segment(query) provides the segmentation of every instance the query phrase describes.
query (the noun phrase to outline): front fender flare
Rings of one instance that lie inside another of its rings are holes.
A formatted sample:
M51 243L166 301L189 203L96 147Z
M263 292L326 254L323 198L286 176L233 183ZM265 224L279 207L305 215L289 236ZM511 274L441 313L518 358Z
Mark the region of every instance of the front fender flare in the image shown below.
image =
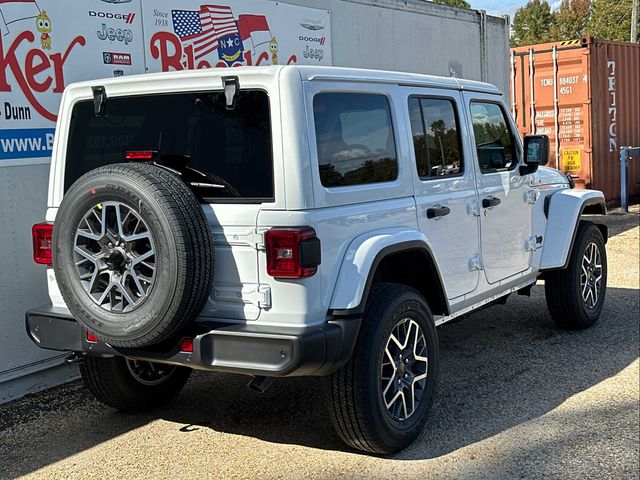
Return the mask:
M426 236L420 231L402 228L389 228L365 233L355 238L348 247L342 262L329 307L332 312L362 313L366 298L373 279L373 275L379 262L388 255L408 250L423 249L433 258L431 246Z
M545 208L547 216L547 223L544 244L540 264L540 270L546 270L566 268L581 216L585 210L594 210L595 206L599 212L606 215L605 197L601 191L591 190L565 189L557 192L549 196Z

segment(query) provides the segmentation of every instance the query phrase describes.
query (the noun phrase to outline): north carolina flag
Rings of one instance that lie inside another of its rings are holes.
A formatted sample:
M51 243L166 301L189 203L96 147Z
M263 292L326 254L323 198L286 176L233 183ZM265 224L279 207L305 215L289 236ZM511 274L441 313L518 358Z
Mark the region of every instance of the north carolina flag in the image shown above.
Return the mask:
M9 27L12 23L36 17L40 12L35 0L0 0L0 27L3 37L9 33Z

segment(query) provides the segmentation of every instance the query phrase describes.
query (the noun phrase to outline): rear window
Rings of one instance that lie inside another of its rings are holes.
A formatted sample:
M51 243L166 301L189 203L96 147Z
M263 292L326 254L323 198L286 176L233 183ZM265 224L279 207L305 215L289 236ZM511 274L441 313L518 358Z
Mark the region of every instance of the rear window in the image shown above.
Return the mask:
M72 115L66 161L65 190L84 173L103 165L125 162L126 151L154 151L154 161L180 172L201 201L215 200L238 201L268 201L273 199L273 162L268 94L262 91L240 91L236 110L227 110L224 92L204 92L108 98L105 113L101 118L94 115L93 101L81 101L75 105Z
M352 93L323 93L315 95L313 105L321 184L326 187L346 186L393 181L398 177L398 167L389 102L385 95L377 94Z

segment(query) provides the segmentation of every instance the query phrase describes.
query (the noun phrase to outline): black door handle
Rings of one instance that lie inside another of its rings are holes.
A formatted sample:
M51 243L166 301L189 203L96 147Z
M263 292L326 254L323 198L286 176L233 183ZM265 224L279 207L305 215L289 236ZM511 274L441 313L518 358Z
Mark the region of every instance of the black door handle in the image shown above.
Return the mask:
M482 201L482 207L485 208L495 207L501 203L501 199L494 197L490 197L484 198Z
M450 212L450 208L449 208L445 206L434 206L436 207L428 208L426 214L429 219L437 217L442 217L448 215Z

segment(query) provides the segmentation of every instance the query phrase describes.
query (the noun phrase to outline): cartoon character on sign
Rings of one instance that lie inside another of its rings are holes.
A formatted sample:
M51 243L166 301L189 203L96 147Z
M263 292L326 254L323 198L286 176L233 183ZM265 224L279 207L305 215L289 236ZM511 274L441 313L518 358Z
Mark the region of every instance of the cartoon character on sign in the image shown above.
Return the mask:
M46 11L43 10L37 15L36 20L36 27L38 32L41 33L41 46L43 50L47 50L51 49L51 38L49 34L52 30L51 26L51 22L48 16Z
M271 39L269 47L271 52L272 62L273 66L278 64L278 45L277 40L275 36L274 35Z

